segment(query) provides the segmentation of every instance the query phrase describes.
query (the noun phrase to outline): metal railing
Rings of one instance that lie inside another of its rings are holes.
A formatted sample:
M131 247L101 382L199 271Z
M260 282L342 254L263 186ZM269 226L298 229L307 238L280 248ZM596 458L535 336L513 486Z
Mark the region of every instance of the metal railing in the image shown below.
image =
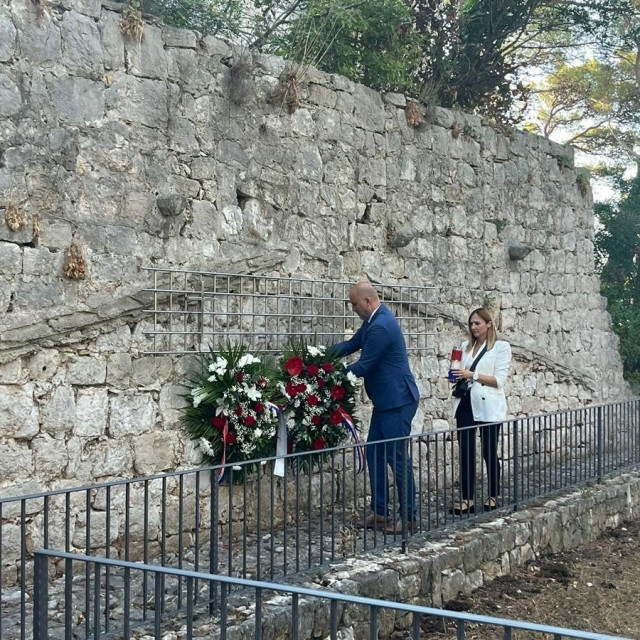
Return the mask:
M369 513L371 495L367 473L357 473L357 447L351 444L329 450L287 456L285 477L272 474L273 458L225 467L226 483L217 483L219 467L192 470L0 499L0 638L25 638L32 614L33 572L33 548L39 547L249 579L272 580L292 575L365 552L398 543L406 547L410 535L426 533L479 515L458 513L460 469L456 429L385 441L376 446L399 449L405 457L411 453L417 495L415 519L406 509L397 527L392 523L372 529L359 529L356 523ZM583 484L640 464L640 399L507 421L499 429L498 508L516 508L529 499ZM481 506L489 497L488 479L493 472L478 461L474 485L476 504ZM389 502L390 513L400 512L397 493L392 487ZM52 590L61 590L60 567L50 575ZM245 473L245 468L258 465L258 473ZM377 473L375 460L368 471Z
M313 336L319 344L329 344L342 340L347 333L356 330L361 322L350 309L348 295L352 283L335 281L149 268L153 276L153 286L145 291L153 296L153 308L145 310L153 317L153 328L145 332L150 341L148 354L190 354L208 351L209 347L217 350L229 342L242 342L251 352L280 352L289 341ZM386 284L375 286L381 299L398 317L409 352L425 352L433 349L432 339L435 334L432 305L437 302L437 289L433 287Z
M116 637L128 640L137 627L159 640L168 632L179 630L187 640L202 636L198 627L206 625L206 637L244 637L232 627L245 627L245 636L261 640L264 628L286 633L294 640L310 640L313 636L337 640L339 629L358 628L357 636L377 640L390 637L400 622L405 636L417 640L423 637L420 623L434 618L454 623L458 640L465 640L468 626L480 626L482 633L497 628L505 640L515 639L519 631L560 640L566 639L597 640L628 640L621 637L526 622L375 599L316 589L188 571L39 549L35 554L35 578L33 640L49 640L55 630L57 637L93 639ZM63 597L63 615L55 617L56 607L50 614L49 580L50 560L57 560L64 566L65 586ZM141 582L149 576L154 587L149 598L135 608L135 601L142 598ZM198 619L197 595L204 591L207 601L203 613L216 618ZM237 616L237 605L249 601L252 606L248 616ZM74 581L74 564L80 564L87 581ZM135 611L142 611L141 604L147 604L153 613L147 619L135 615ZM176 591L183 596L168 604L165 597L166 592ZM233 594L241 590L245 597L234 602ZM119 583L115 589L109 588L116 577ZM314 619L313 626L301 621ZM121 607L110 606L114 603L122 603ZM384 632L381 622L386 617ZM320 610L326 615L316 615Z

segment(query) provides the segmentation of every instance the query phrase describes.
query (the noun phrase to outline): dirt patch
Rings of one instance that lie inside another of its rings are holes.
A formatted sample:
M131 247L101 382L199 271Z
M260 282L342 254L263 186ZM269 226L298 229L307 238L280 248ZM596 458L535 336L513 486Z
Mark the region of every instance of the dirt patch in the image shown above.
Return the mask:
M518 569L511 575L498 578L475 592L447 603L447 609L603 633L631 638L640 638L640 616L637 609L640 599L640 520L636 520L618 529L608 532L592 543L576 550L542 558ZM455 626L440 619L431 618L422 621L422 630L426 637L436 640L453 640L457 637ZM467 640L502 640L504 631L477 625L466 625ZM524 632L513 632L514 640L542 640L545 636Z

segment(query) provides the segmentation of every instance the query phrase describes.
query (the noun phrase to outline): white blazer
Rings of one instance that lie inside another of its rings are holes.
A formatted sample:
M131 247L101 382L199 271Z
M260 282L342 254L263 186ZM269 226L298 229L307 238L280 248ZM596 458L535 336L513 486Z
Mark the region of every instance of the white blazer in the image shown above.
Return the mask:
M478 381L471 382L471 403L474 420L481 422L501 422L506 420L507 414L507 407L504 389L509 371L512 356L510 344L505 341L497 340L492 349L487 351L479 361L475 370L481 375L495 376L498 385L497 389L483 384ZM463 368L469 368L474 359L467 351L468 341L464 341L462 345L465 363ZM453 398L453 409L454 417L461 398Z

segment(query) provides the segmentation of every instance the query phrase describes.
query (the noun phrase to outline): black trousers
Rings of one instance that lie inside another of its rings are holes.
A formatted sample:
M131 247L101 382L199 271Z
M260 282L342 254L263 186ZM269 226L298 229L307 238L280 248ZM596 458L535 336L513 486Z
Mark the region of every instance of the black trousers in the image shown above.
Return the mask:
M498 440L501 424L484 424L474 420L471 404L470 394L468 393L461 399L456 412L457 437L460 451L460 475L461 495L463 500L473 500L475 495L476 455L476 427L481 425L481 432L482 454L487 470L489 497L498 497L500 490L500 466L498 460Z

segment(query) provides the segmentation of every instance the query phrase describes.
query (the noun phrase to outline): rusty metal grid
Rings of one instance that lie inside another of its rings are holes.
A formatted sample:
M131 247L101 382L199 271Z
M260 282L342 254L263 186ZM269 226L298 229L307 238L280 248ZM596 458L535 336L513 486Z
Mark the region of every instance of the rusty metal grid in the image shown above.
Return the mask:
M348 299L349 290L353 283L335 281L153 268L148 268L152 281L152 286L144 291L152 295L153 307L146 310L153 323L146 331L149 346L145 353L152 355L176 355L206 352L211 348L215 351L228 344L243 343L251 352L278 353L292 340L302 339L326 346L342 340L360 326L361 321L351 310ZM409 352L418 353L433 351L435 334L433 306L437 301L436 287L392 284L375 285L381 299L395 314L402 328Z

